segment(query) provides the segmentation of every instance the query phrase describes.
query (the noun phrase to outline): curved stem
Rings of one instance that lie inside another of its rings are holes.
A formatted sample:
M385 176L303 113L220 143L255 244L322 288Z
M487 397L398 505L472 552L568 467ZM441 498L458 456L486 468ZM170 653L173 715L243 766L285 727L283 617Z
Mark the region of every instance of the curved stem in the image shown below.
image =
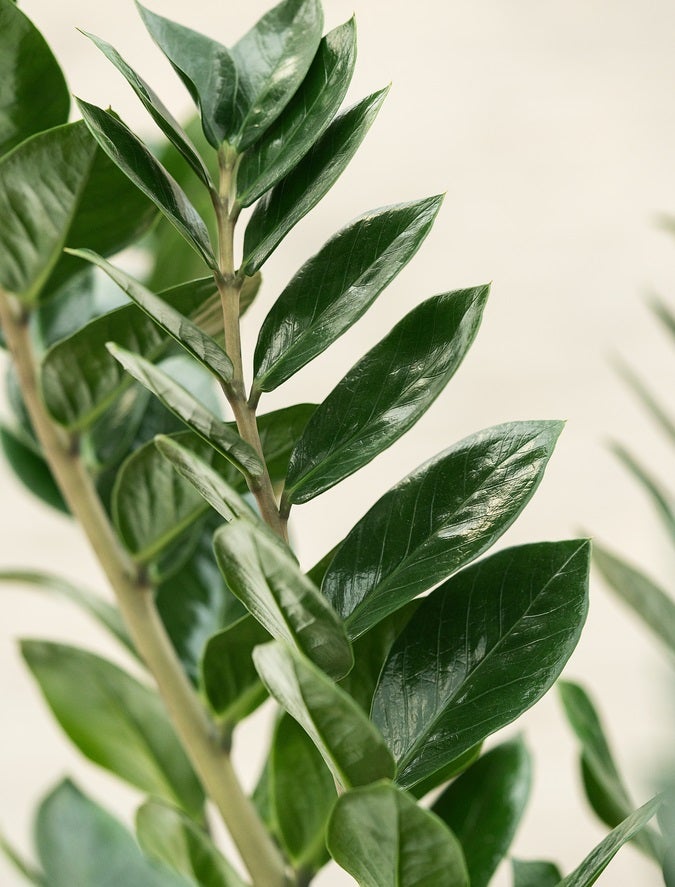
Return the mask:
M46 460L72 513L83 529L114 591L121 614L138 651L153 675L174 727L209 796L218 807L256 887L284 887L287 883L283 860L253 806L242 790L216 729L187 679L155 607L153 591L145 582L137 567L121 546L100 501L92 479L81 460L73 439L51 420L41 400L34 365L26 312L7 294L0 290L0 324L15 365L24 400Z

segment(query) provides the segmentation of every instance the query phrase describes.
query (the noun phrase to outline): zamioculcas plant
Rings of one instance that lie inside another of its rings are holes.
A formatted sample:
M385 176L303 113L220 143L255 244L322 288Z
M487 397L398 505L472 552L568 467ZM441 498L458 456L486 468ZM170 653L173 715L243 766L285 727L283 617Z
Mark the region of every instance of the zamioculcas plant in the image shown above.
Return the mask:
M124 76L172 147L154 153L112 112L78 101L83 120L68 124L69 99L60 70L43 40L11 0L0 0L0 147L0 311L15 421L2 430L5 451L16 472L35 493L79 521L115 592L116 608L56 577L15 570L2 575L67 595L108 628L148 669L143 682L89 651L45 640L23 640L22 653L58 722L83 753L147 795L136 819L138 841L70 782L61 783L42 803L36 818L37 867L10 853L28 881L53 887L306 886L331 857L363 887L482 887L507 852L529 792L530 764L520 739L480 752L484 740L520 716L550 688L576 645L587 610L588 541L539 542L486 554L530 501L562 428L557 421L519 421L481 430L430 458L384 494L318 564L305 573L288 543L290 514L369 463L420 419L453 376L476 335L488 294L487 285L445 292L423 300L357 362L320 405L292 403L293 376L355 323L422 244L441 205L439 196L373 210L348 223L302 266L271 304L252 353L240 337L240 316L257 292L266 260L336 182L372 125L387 92L382 89L340 112L355 62L353 20L325 34L319 0L283 0L230 48L139 6L142 21L194 99L201 121L185 130L110 44L90 37ZM238 725L270 695L279 709L266 764L253 798L246 796L230 761ZM616 851L655 813L658 800L633 813L562 885L591 885ZM154 268L142 283L105 258L143 237ZM233 869L210 837L208 801L219 811L241 856L243 875ZM518 886L560 881L555 866L519 862L514 871ZM285 384L292 406L266 411L266 394ZM116 285L114 297L99 288L106 274ZM244 226L242 251L235 249L236 225ZM445 785L431 807L425 796Z

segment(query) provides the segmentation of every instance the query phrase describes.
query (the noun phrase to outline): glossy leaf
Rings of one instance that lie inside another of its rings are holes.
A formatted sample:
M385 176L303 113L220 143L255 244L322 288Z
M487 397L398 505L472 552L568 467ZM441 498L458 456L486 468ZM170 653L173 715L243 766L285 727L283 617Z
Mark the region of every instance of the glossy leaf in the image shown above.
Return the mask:
M637 835L655 814L662 801L660 797L656 797L630 815L605 838L585 859L576 870L559 882L558 887L589 887L594 884L622 846Z
M192 814L201 811L204 800L203 792L156 694L113 664L89 652L65 645L41 641L26 640L21 643L22 654L38 683L50 708L68 736L86 757L142 790L177 803Z
M0 161L0 216L3 220L0 236L0 287L33 304L46 286L50 291L81 266L71 258L62 258L62 247L74 244L72 239L83 241L107 255L124 247L146 229L154 214L148 210L149 205L101 153L81 121L47 130L24 141Z
M344 540L325 575L322 590L347 625L351 638L358 637L387 615L483 553L510 526L535 492L563 425L558 422L522 422L497 426L472 435L425 463L388 492L363 517Z
M472 746L464 753L450 762L444 767L432 773L427 777L408 790L410 794L420 800L437 788L460 776L480 758L483 747L482 741Z
M327 860L324 835L329 816L337 797L337 793L333 777L316 747L308 735L296 721L288 715L283 715L277 724L271 750L271 799L282 845L295 869L307 873L317 871Z
M66 780L56 787L41 804L36 821L36 843L45 873L45 882L51 887L116 887L123 883L127 887L191 887L191 883L144 858L133 836L113 817L80 792L71 782Z
M78 106L87 125L101 148L138 189L148 197L174 226L202 258L209 268L217 270L217 262L213 254L208 232L205 223L191 204L184 191L125 124L111 113L78 99Z
M323 351L355 322L417 251L430 229L442 202L442 197L433 197L418 202L391 207L362 216L333 237L319 252L304 265L287 286L263 322L255 352L255 385L259 390L271 391Z
M67 599L87 613L123 645L132 655L137 656L135 649L117 609L94 593L73 584L67 580L49 573L35 571L3 569L0 573L0 582L27 585L38 591L48 592Z
M76 332L55 344L46 354L42 362L41 381L43 397L52 417L61 424L72 430L83 428L90 424L106 410L131 384L129 377L105 348L106 342L113 341L127 348L142 353L148 360L156 360L165 352L168 341L162 330L134 304L126 304L89 322ZM211 278L190 282L162 292L161 297L176 310L187 315L197 310L211 297L216 287Z
M161 402L193 431L199 435L245 475L259 476L262 471L262 465L254 450L227 424L213 414L185 389L164 372L143 358L112 343L108 343L108 350L123 367L138 381L151 391Z
M245 614L244 608L226 586L214 558L212 547L212 534L218 519L207 519L200 528L196 544L182 564L161 580L156 592L156 606L166 630L186 673L195 686L199 686L202 658L209 639L228 626L242 619Z
M460 756L474 744L509 723L534 704L552 686L575 647L586 616L590 545L585 539L562 542L530 544L502 551L462 571L426 597L392 648L373 699L372 718L384 736L398 764L397 782L409 789Z
M634 612L666 646L671 652L675 653L675 603L670 595L639 570L594 542L593 558L603 577L620 599L631 608Z
M353 663L352 652L341 622L319 591L301 571L289 550L263 526L237 518L217 531L214 537L214 548L217 560L229 588L273 637L282 639L295 647L317 665L333 677L340 678L349 671Z
M522 740L516 739L493 748L453 782L434 803L431 809L454 833L463 849L472 887L487 887L498 866L507 853L521 819L530 794L532 778L532 766L529 754Z
M234 725L255 710L267 697L267 693L260 681L252 660L252 652L255 647L270 640L269 632L252 617L248 615L209 638L205 648L201 666L201 685L213 712L225 723Z
M620 445L615 445L613 449L615 454L647 493L651 499L673 542L675 543L675 502L670 494L639 461Z
M512 859L513 887L557 887L562 879L559 869L552 863L545 861L525 861Z
M567 681L559 681L558 687L566 716L581 745L581 768L586 794L594 811L605 824L614 827L623 821L633 810L634 806L617 768L598 714L589 696L581 686ZM640 848L658 862L662 855L659 837L645 829L636 836L635 841Z
M286 235L326 194L347 166L374 121L388 90L375 93L341 115L332 123L304 157L281 181L258 202L246 229L244 243L244 259L240 270L249 277L257 271Z
M312 739L337 781L344 787L366 784L381 778L393 777L395 767L391 755L378 731L354 701L321 671L309 661L279 641L257 647L253 654L254 663L263 682L282 707L299 723Z
M57 510L69 515L69 510L58 487L49 467L43 457L35 451L34 447L28 445L25 441L6 426L0 423L0 446L9 465L16 476L24 486L41 500Z
M366 464L402 436L427 410L456 371L477 333L489 288L479 287L429 298L403 318L390 333L353 367L316 410L291 457L284 495L289 504L304 503L330 488Z
M328 847L335 861L355 878L360 887L468 887L470 882L461 848L456 838L437 816L417 805L414 800L391 783L383 783L350 791L339 798L330 821L327 838Z
M83 32L120 71L157 125L190 166L207 188L212 187L210 174L197 150L186 133L151 87L134 71L111 45L95 35Z
M71 253L91 262L108 274L132 300L143 311L166 333L172 337L194 358L219 379L227 382L231 380L233 373L232 363L223 348L210 336L205 333L199 326L132 277L114 266L90 250L76 250Z
M245 887L244 883L204 831L180 811L153 799L141 805L136 815L136 831L139 844L145 855L150 859L163 864L169 869L185 878L187 883L207 887Z
M294 448L305 429L309 420L316 409L316 405L311 403L301 403L257 416L257 422L260 439L268 470L273 483L282 483L286 475L291 454Z
M66 123L68 118L70 99L68 89L62 72L48 45L40 33L25 15L11 0L0 0L0 82L3 86L0 98L0 157L22 141L38 132Z
M243 156L237 174L237 201L244 207L250 206L294 167L323 133L339 109L352 77L356 56L356 27L353 19L329 33L321 42L305 79L279 118Z

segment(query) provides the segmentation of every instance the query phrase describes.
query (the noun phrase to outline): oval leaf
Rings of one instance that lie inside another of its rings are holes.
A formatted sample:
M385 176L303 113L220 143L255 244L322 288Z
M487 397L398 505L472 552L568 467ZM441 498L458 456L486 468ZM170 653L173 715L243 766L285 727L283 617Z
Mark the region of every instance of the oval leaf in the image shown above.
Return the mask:
M586 616L590 544L584 539L554 543L538 543L505 550L462 571L423 600L419 608L394 645L382 673L373 701L372 717L393 752L399 768L397 782L409 789L460 756L476 743L512 721L530 707L552 686L576 645Z
M69 510L47 463L41 455L36 452L34 447L28 446L21 437L0 423L0 446L7 462L16 476L26 488L41 500L62 513L69 514Z
M337 234L311 259L298 272L278 299L264 321L259 334L254 363L256 389L268 391L274 389L323 351L355 322L416 252L429 231L441 205L442 197L433 197L418 202L390 207L361 217Z
M563 425L559 422L523 422L497 426L468 437L427 462L385 494L356 525L343 542L324 576L322 590L345 621L351 638L359 636L396 609L439 582L486 550L514 521L533 494L540 481Z
M371 95L336 119L293 170L259 201L246 228L244 242L244 258L240 271L249 277L257 271L286 235L327 193L349 163L375 119L388 90L384 89Z
M429 298L402 319L386 337L352 368L315 412L291 457L284 495L289 504L304 503L328 489L366 464L402 436L427 410L456 371L477 333L489 288L479 287ZM373 401L373 391L379 392Z
M263 683L284 709L299 723L312 739L337 781L344 787L366 784L381 778L393 777L395 767L393 760L380 734L356 703L321 671L308 660L281 642L274 642L255 648L253 655L254 663Z
M471 887L487 887L499 864L508 851L528 800L531 788L532 776L531 759L522 740L516 739L493 748L453 782L433 804L432 811L443 820L456 836L462 846L470 878Z
M380 784L350 791L339 798L330 821L327 837L329 850L336 862L352 875L362 887L469 887L469 878L461 847L452 832L432 813L418 806L414 800L390 783Z
M562 877L557 867L552 863L545 861L524 861L513 859L512 863L513 879L513 887L558 887Z
M89 652L65 645L41 641L25 640L21 644L21 651L57 720L70 738L86 757L142 790L177 803L192 814L200 814L204 801L203 791L174 732L158 696L113 664Z
M237 519L219 529L214 536L214 547L218 563L228 586L272 636L287 641L333 677L338 678L347 673L353 665L352 652L340 620L310 580L302 573L289 550L263 526Z

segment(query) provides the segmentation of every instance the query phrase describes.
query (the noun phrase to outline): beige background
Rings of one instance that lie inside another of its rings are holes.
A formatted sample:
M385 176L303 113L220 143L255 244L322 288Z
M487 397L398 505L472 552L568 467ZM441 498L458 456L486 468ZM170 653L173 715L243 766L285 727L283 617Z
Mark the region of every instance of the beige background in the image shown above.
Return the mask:
M675 52L675 6L665 0L552 0L443 0L325 0L328 27L357 12L361 55L351 93L354 100L393 80L393 89L367 141L337 186L268 263L264 295L247 320L248 344L271 301L293 272L335 230L365 209L448 190L444 209L423 250L354 331L262 405L269 408L302 399L322 398L352 362L414 304L432 293L493 280L493 291L479 339L446 393L407 437L361 472L293 515L300 557L307 566L338 540L379 494L422 460L475 429L516 418L566 418L569 424L534 503L501 544L563 537L585 528L668 581L667 544L644 499L606 450L606 440L619 438L667 471L671 454L612 372L609 356L620 351L665 397L672 396L673 350L643 304L646 290L670 294L675 283L675 243L655 226L656 213L675 209ZM71 607L30 592L3 588L0 648L3 702L0 808L2 829L27 848L32 805L65 772L127 818L138 796L80 759L54 727L15 653L15 638L25 636L67 639L120 658L120 653ZM588 627L567 674L584 680L601 702L620 762L639 801L645 800L667 733L667 661L595 580ZM144 33L131 3L25 0L22 4L56 49L74 92L103 106L111 103L131 124L153 130L122 79L74 27L95 32L114 44L177 112L188 112L188 102L177 80ZM552 694L520 722L536 760L535 795L514 846L517 856L555 859L570 871L603 834L580 801L574 746ZM91 558L73 528L26 497L2 466L0 564L34 564L103 588ZM152 8L230 43L267 8L264 1L230 2L156 0ZM597 883L622 887L659 885L657 871L626 849ZM238 735L237 757L252 784L262 748L264 714ZM316 882L323 887L352 883L344 873L329 871ZM18 883L0 860L0 884Z

